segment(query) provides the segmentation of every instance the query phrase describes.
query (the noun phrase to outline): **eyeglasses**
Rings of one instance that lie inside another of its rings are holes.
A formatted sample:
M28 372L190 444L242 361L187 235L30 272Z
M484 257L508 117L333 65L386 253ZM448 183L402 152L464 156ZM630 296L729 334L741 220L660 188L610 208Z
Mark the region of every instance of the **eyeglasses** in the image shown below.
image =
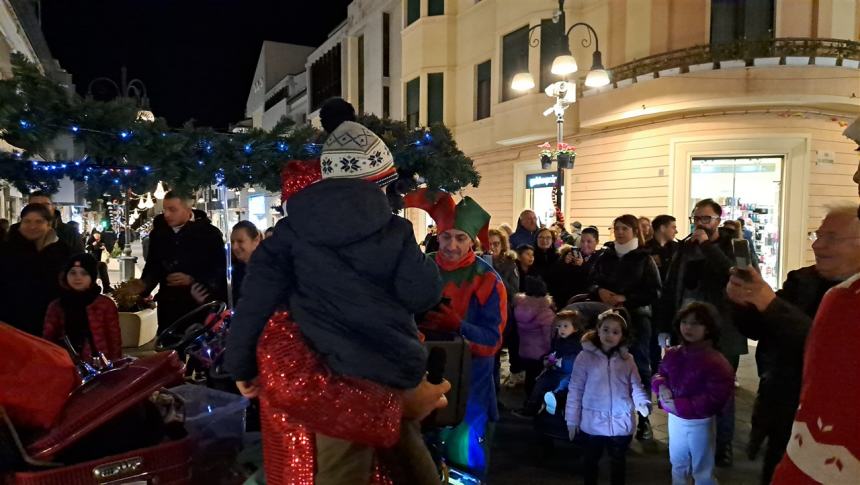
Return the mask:
M700 222L704 224L709 224L713 221L721 219L719 217L711 216L692 216L688 219L691 223L695 223Z
M814 242L820 239L829 244L841 241L848 240L855 240L860 239L860 236L851 236L839 237L832 233L822 233L818 231L813 231L808 233L809 240Z

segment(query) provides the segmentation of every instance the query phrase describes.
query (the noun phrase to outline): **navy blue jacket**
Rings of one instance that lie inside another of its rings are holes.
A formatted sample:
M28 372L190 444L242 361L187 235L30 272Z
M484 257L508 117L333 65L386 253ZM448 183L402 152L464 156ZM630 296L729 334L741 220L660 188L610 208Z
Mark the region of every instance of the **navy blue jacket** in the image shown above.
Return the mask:
M411 223L392 213L386 197L374 184L357 179L324 180L296 194L289 201L288 216L277 224L273 236L265 240L252 255L243 284L242 293L232 324L227 347L227 368L237 380L249 380L257 374L255 355L257 341L267 321L279 305L289 309L304 336L335 373L359 377L396 388L412 388L419 383L426 370L426 353L419 339L413 314L428 311L441 300L442 283L436 263L422 253L415 239Z

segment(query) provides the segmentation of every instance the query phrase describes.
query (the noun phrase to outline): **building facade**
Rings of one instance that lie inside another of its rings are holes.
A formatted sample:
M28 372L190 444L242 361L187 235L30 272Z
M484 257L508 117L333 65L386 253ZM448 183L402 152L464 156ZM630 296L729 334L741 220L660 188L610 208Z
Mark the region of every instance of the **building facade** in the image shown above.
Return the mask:
M612 83L604 88L585 90L565 114L564 140L577 148L575 167L565 173L563 207L566 220L597 226L605 239L614 218L625 213L651 217L664 213L676 215L682 235L694 201L711 196L726 206L726 218L741 218L753 230L767 280L777 285L788 271L814 261L807 233L818 228L827 204L842 199L857 200L851 176L858 163L853 143L841 136L844 126L860 114L860 1L758 0L737 3L724 0L586 0L566 3L567 26L584 21L594 27ZM545 222L552 220L551 188L530 188L529 181L556 177L554 172L540 169L537 144L555 141L556 121L541 114L555 102L543 93L543 87L560 79L548 72L558 48L552 44L558 35L552 20L558 8L558 1L475 0L404 0L404 11L419 13L402 17L403 118L421 125L441 121L451 128L460 147L475 160L482 177L480 188L467 190L493 215L494 223L515 223L520 210L532 207ZM573 29L568 43L581 68L573 77L580 89L596 45L582 47L587 30ZM514 73L528 69L537 85L527 93L516 93L509 88Z
M61 68L59 62L53 58L41 29L41 5L39 0L0 0L0 79L12 78L12 68L11 59L13 53L20 53L33 63L48 77L73 92L71 75ZM26 203L25 196L5 181L0 180L0 218L17 221L19 212ZM81 207L75 207L80 201L80 197L76 196L76 186L70 179L64 179L61 183L60 191L53 197L59 206L63 206L63 216L69 219L72 215L79 216ZM75 153L71 136L60 136L48 149L48 156L52 158L66 159ZM11 152L19 150L0 139L0 152Z

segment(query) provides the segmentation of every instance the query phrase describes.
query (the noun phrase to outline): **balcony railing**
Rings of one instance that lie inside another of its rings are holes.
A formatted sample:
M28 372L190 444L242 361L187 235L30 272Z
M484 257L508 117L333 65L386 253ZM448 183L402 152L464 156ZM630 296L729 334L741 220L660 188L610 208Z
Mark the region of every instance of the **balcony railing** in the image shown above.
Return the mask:
M860 60L860 42L839 39L805 38L778 38L759 41L740 41L726 44L700 45L641 58L615 67L610 70L613 83L627 79L634 79L638 76L654 73L658 78L660 71L680 68L681 73L689 72L689 66L704 64L713 62L716 69L720 62L743 60L747 66L753 66L756 58L779 58L779 64L786 64L786 58L799 58L808 57L808 64L815 64L815 58L836 58L836 66L842 66L845 59Z

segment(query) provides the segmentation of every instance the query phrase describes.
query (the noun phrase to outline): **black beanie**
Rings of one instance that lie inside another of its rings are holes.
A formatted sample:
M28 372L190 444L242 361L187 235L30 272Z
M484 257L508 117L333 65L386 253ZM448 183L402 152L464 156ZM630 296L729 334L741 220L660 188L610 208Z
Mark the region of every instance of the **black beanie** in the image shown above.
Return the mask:
M72 257L68 260L63 273L63 279L65 280L69 272L73 267L78 266L84 269L91 277L94 283L98 277L97 262L92 256L86 253L82 253Z

